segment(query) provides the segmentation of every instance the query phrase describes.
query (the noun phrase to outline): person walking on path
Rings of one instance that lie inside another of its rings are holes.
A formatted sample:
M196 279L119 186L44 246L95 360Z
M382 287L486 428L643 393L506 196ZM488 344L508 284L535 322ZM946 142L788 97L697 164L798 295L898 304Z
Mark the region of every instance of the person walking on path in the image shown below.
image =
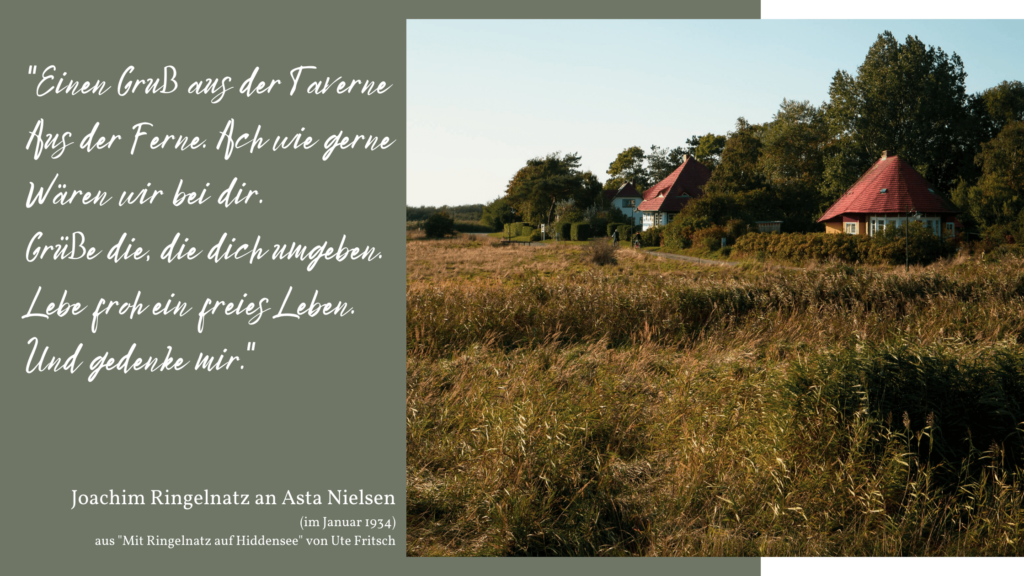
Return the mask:
M619 233L618 229L613 230L612 240L613 246L617 246L617 243L619 239Z

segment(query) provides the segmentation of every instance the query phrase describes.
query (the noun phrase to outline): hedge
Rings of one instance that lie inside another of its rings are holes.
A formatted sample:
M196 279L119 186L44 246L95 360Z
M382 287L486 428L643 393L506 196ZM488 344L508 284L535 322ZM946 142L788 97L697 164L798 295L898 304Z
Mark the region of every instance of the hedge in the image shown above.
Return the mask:
M585 241L591 238L591 228L589 222L576 222L571 225L571 239L574 241Z
M762 233L746 234L737 240L735 247L740 252L758 257L798 262L809 260L836 260L848 263L887 264L898 265L907 261L907 246L909 234L909 261L914 264L925 264L955 252L955 245L951 242L938 237L917 222L911 224L909 233L901 227L891 227L873 237L858 235L827 233Z
M659 226L650 228L645 231L641 232L641 242L643 246L662 246L662 236L664 228Z
M559 222L554 225L554 231L557 235L558 240L569 240L571 235L572 222Z

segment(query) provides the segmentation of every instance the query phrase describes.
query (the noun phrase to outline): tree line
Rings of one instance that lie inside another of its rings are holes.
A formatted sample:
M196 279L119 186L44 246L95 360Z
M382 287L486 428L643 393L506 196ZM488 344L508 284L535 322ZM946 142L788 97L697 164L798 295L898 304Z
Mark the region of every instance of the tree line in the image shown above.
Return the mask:
M970 228L995 236L1015 235L1024 240L1024 84L1012 79L971 95L965 88L966 72L961 58L909 35L902 44L888 30L879 36L854 74L840 69L832 78L828 100L820 105L785 99L770 121L755 125L741 116L728 134L693 135L675 148L628 146L610 163L604 183L592 172L580 170L580 155L555 153L529 160L511 177L503 196L482 208L482 222L497 229L505 222L553 223L559 204L573 203L577 210L606 210L605 192L630 182L641 192L670 174L689 153L713 172L702 197L688 203L683 216L695 222L723 225L730 220L783 220L788 231L821 231L815 220L879 159L882 150L893 150L922 174L938 192L954 202L962 211L960 218Z

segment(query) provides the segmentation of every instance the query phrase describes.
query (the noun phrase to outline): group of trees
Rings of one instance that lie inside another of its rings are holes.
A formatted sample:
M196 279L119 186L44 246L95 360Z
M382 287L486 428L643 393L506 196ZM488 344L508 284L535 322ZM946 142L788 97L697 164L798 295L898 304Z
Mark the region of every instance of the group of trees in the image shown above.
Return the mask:
M840 70L833 76L828 100L818 107L806 101L784 100L771 121L756 125L741 117L729 134L694 135L675 148L633 146L625 149L611 162L603 185L593 173L579 171L580 157L573 153L532 159L510 180L505 196L485 208L497 225L510 219L550 223L559 202L572 201L581 209L603 203L602 190L616 189L628 181L642 191L665 177L680 164L687 152L713 171L702 198L689 202L683 216L690 221L723 225L730 220L784 220L787 231L821 230L814 221L878 159L883 150L893 150L963 210L961 218L969 226L1024 236L1024 83L1008 80L978 94L968 94L965 85L966 73L961 59L910 35L903 44L887 32L880 34L855 74Z
M470 205L448 206L435 207L433 206L423 206L417 207L407 206L407 222L425 221L435 214L443 212L450 216L454 221L469 222L476 222L480 220L483 214L485 208L485 204L472 204Z
M580 170L580 155L573 153L564 154L554 153L546 156L528 160L526 166L518 170L507 186L505 197L494 202L485 209L485 217L494 223L510 221L522 221L536 224L553 222L558 202L571 201L582 209L597 203L602 189L601 183L593 173Z
M707 134L703 136L695 135L686 140L686 145L669 148L652 145L646 154L640 146L630 147L621 152L610 165L608 171L609 178L602 187L606 190L617 189L627 182L631 182L639 191L643 191L668 176L683 163L685 154L689 154L709 168L714 169L718 164L727 139L724 135Z

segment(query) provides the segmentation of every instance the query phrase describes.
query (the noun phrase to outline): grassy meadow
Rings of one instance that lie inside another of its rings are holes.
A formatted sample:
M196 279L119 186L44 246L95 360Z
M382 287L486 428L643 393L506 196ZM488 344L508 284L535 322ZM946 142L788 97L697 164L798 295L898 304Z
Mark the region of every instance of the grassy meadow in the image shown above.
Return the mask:
M735 267L694 265L622 248L607 265L595 265L596 249L584 246L507 247L491 237L407 241L407 548L409 555L649 555L1019 555L1024 549L1024 346L1024 261L1008 256L995 261L966 256L910 269L811 263L800 269L750 262Z

